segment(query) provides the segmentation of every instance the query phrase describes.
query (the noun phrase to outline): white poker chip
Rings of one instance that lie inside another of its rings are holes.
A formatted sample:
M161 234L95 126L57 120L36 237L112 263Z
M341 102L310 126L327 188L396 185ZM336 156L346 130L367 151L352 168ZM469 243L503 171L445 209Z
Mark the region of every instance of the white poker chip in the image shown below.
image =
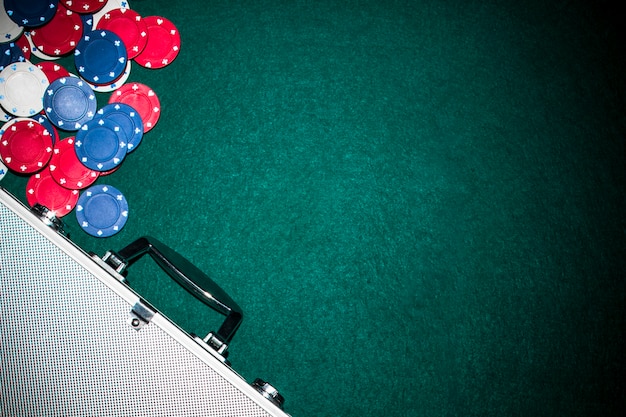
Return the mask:
M0 1L0 35L2 38L0 42L11 42L19 38L23 32L24 28L12 20L8 15L5 9L4 1Z
M13 63L5 67L0 73L0 104L7 113L20 117L30 117L42 111L43 109L43 96L49 85L49 81L45 73L34 64L28 61Z

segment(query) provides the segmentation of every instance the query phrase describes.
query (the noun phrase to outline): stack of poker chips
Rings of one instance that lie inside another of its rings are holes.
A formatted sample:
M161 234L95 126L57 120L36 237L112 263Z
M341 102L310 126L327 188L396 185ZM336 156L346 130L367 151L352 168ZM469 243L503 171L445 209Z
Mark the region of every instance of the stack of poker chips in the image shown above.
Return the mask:
M98 180L115 172L141 142L144 135L154 127L160 116L160 99L148 85L127 82L133 63L149 69L159 69L171 64L180 51L180 34L172 21L160 16L142 17L123 0L0 0L0 122L0 179L9 171L29 177L26 188L26 198L29 205L42 204L61 218L74 211L79 224L84 231L96 237L112 236L121 230L128 218L128 202L120 190L110 184L100 184ZM66 68L54 61L73 55L74 68ZM107 104L98 109L97 94L109 94Z

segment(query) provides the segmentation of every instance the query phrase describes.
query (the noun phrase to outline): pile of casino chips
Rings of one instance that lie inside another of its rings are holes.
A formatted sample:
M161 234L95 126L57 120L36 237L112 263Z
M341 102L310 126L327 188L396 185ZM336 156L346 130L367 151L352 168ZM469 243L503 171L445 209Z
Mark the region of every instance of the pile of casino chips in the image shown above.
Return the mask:
M180 35L174 24L162 16L143 17L131 9L126 0L0 0L0 116L4 123L0 130L0 180L7 170L29 177L26 188L26 199L31 206L39 203L52 211L60 218L75 210L77 221L85 232L97 237L113 236L124 226L128 217L128 203L121 190L97 180L115 172L141 142L144 135L154 127L160 117L160 102L154 91L144 83L127 83L133 63L149 69L164 68L175 59L180 49ZM73 57L74 68L65 68L56 61L62 57ZM97 94L109 94L107 104L98 109Z

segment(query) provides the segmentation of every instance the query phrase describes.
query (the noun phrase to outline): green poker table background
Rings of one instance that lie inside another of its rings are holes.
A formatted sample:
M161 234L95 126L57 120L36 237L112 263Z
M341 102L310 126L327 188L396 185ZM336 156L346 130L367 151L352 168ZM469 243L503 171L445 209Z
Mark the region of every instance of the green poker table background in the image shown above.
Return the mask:
M210 1L130 0L130 7L144 16L162 15L176 23L182 38L181 53L171 65L155 71L134 65L129 79L151 86L161 99L161 118L116 173L98 180L123 190L131 209L126 227L114 237L99 239L83 233L71 212L64 220L72 241L87 251L118 250L142 235L152 235L181 253L220 284L244 310L244 320L229 349L233 368L250 382L258 376L273 383L286 398L285 410L294 416L613 416L626 407L624 344L626 293L625 150L626 132L623 27L624 17L610 2L558 1L277 1ZM184 291L147 258L128 268L131 286L187 331L202 335L220 326L223 317ZM8 173L1 185L25 202L26 177ZM74 71L71 56L59 61ZM105 104L109 94L98 94L99 103Z

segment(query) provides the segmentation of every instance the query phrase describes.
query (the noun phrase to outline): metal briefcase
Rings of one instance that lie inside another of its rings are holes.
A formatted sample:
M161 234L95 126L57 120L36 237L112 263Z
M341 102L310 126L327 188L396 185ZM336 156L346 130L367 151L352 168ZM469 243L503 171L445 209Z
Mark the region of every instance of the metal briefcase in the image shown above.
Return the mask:
M288 416L282 409L283 397L269 384L257 379L250 384L234 371L226 358L226 349L242 318L240 309L216 284L183 257L152 238L142 237L118 252L107 252L102 258L85 252L63 235L62 224L45 207L37 206L30 210L0 186L0 416ZM148 254L170 275L190 292L227 317L220 329L203 338L186 333L125 284L124 269L143 254Z

